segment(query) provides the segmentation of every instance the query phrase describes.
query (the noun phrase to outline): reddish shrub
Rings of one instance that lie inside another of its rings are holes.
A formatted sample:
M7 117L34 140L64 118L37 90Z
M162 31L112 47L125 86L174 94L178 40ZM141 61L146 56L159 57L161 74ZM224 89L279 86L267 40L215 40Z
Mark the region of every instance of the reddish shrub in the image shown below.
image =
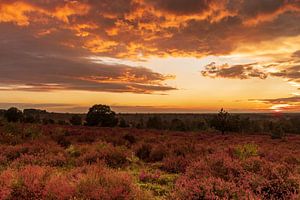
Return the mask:
M184 172L186 168L189 163L189 160L186 158L182 156L172 156L170 157L166 157L163 161L162 169L168 172L173 173L180 173Z
M13 186L13 190L11 194L11 198L14 199L18 198L21 199L42 199L43 195L43 190L45 185L45 181L47 173L47 169L37 166L26 166L25 168L18 172L18 182Z
M76 182L75 182L71 180L67 179L67 177L62 175L55 175L51 177L47 183L43 192L43 194L46 199L50 199L65 200L70 199L75 196L76 188Z
M9 169L4 171L0 174L0 199L7 199L10 195L12 191L12 186L14 179L14 174L12 170Z
M188 177L182 176L176 183L175 189L172 195L172 199L185 200L208 199L254 199L252 194L243 191L237 186L232 182L227 182L221 179L211 177L207 178L203 177L202 179L191 179Z
M152 149L150 154L149 157L149 161L151 162L155 162L162 161L165 156L166 158L167 152L166 148L162 145L158 145L156 146Z
M143 143L145 144L143 144L137 148L136 152L136 156L140 159L145 161L149 161L151 150L152 150L152 146L148 144Z

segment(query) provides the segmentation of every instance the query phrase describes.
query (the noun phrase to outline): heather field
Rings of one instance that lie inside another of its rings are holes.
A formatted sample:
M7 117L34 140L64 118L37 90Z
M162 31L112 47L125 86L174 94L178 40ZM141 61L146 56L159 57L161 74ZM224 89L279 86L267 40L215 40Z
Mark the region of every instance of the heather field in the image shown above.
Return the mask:
M290 135L282 139L273 139L268 135L247 135L231 133L222 135L218 132L182 132L126 128L108 128L77 126L48 125L13 123L2 123L0 129L0 199L56 199L60 200L69 199L101 199L105 200L160 199L194 200L203 199L299 199L300 169L300 135Z

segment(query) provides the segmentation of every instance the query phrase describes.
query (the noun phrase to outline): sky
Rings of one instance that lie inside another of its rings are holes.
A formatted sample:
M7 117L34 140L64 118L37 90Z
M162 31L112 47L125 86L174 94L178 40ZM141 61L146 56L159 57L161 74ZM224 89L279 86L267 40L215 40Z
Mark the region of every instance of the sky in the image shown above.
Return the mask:
M108 104L117 112L180 112L184 113L215 112L223 108L231 112L300 112L300 0L76 0L0 0L0 109L15 106L22 108L39 108L57 112L86 112L88 107L94 104Z

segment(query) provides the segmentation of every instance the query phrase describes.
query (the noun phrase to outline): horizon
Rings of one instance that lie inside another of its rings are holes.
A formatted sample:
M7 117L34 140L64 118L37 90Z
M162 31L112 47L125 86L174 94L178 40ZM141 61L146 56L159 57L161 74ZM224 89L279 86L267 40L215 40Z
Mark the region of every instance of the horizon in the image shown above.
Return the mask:
M2 0L0 4L0 48L0 108L6 109L12 106L23 108L40 108L51 112L70 113L83 113L93 104L106 104L119 113L216 113L222 108L232 113L300 113L300 4L298 0L257 0L253 1L241 0L213 0L209 1L199 0L105 0L101 1L85 0L50 1L36 0Z
M220 108L219 110L196 111L192 110L178 110L171 108L155 108L155 109L151 107L138 107L138 106L133 108L131 107L128 108L112 106L111 109L117 113L115 114L150 114L148 115L155 114L170 114L170 115L174 114L191 115L196 114L194 115L211 114L216 114L220 112ZM52 109L47 107L27 106L23 106L19 104L10 104L5 107L0 107L0 110L6 110L13 107L20 109L22 111L29 109L45 111L48 113L69 114L86 114L88 111L90 107L72 108L72 107L67 109L66 111L66 108L58 109ZM232 114L267 114L271 114L275 115L280 114L300 114L300 112L298 111L279 111L275 112L271 110L262 110L254 112L253 111L237 110L224 110Z

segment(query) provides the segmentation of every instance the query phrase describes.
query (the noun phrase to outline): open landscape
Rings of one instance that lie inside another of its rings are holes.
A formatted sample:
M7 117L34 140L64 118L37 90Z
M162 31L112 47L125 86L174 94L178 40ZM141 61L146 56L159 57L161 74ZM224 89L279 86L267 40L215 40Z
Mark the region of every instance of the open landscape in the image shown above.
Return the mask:
M170 125L151 127L153 120L153 114L147 119L145 127L129 127L129 123L124 120L124 115L119 116L112 111L104 113L93 109L106 107L102 105L94 105L86 115L64 114L65 119L69 115L70 119L63 122L50 120L49 116L57 116L57 114L47 114L47 119L39 122L24 122L25 119L38 117L21 115L21 111L14 108L9 109L3 116L0 126L0 199L56 199L60 200L71 199L167 199L189 200L204 199L300 199L300 148L299 115L285 115L276 116L268 115L261 117L254 114L244 116L232 115L222 110L219 114L199 115L193 116L194 120L202 121L197 130L191 131L184 122L185 118L191 121L186 115L181 116L182 121L167 114L156 114L156 118L168 115ZM237 123L233 126L239 126L244 120L235 119L246 119L256 127L261 123L268 124L256 130L248 124L248 130L244 129L232 131L232 120ZM286 118L290 122L298 120L295 124L289 123L284 124ZM81 116L89 116L86 121L81 119ZM106 127L99 127L103 122L107 123ZM90 120L94 122L99 119L98 123L91 125ZM137 117L134 113L132 117L127 120ZM37 109L34 113L41 113ZM144 113L143 118L148 116Z
M0 200L300 200L300 0L0 0Z

